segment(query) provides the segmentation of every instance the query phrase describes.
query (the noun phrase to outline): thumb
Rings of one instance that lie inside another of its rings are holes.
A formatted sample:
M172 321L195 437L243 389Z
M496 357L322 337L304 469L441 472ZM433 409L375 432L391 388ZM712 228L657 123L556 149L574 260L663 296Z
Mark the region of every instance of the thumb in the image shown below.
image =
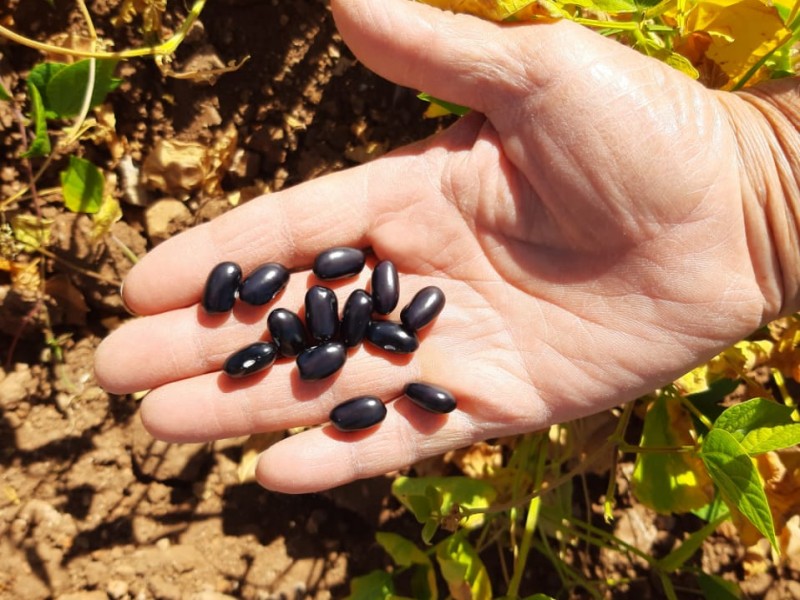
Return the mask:
M594 44L607 42L601 37L570 22L514 24L497 24L468 15L448 12L411 0L332 0L332 10L339 31L356 57L373 71L398 84L424 91L444 100L467 106L487 115L508 104L510 98L526 95L537 89L545 89L568 65L585 64Z

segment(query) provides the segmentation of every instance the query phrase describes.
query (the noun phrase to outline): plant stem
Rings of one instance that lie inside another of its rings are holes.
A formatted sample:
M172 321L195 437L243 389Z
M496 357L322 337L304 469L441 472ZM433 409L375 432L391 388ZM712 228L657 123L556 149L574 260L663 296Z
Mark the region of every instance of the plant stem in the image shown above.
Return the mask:
M62 47L36 41L16 33L4 26L0 26L0 37L4 37L21 45L44 52L84 58L109 59L126 59L138 57L161 56L172 54L182 42L186 36L192 24L196 21L204 7L206 0L195 0L188 15L177 32L166 41L158 45L132 49L116 52L96 51L98 50L88 51Z
M684 453L692 452L696 450L696 446L692 445L674 446L665 446L661 447L655 446L640 446L632 444L621 444L618 449L622 452L627 452L639 454L661 454Z

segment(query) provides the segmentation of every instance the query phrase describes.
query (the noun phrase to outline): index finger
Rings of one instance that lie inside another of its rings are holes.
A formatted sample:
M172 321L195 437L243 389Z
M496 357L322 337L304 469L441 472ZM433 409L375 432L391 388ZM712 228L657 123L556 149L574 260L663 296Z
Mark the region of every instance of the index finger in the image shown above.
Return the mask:
M360 247L368 245L367 234L373 218L385 201L395 194L413 194L420 178L408 178L410 156L388 156L380 159L380 181L373 181L372 173L377 161L317 179L280 192L259 197L207 223L194 228L164 242L143 258L131 271L124 282L123 300L132 312L142 315L154 314L192 305L198 301L209 272L218 263L229 260L238 263L245 273L264 262L278 262L289 268L309 267L314 256L327 248L345 245Z

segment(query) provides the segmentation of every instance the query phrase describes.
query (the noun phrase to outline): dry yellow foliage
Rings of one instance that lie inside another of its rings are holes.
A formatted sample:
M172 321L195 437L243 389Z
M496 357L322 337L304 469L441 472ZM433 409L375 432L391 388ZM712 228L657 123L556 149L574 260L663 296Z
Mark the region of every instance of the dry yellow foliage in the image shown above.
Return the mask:
M474 0L417 0L426 4L445 10L449 10L453 12L469 14L493 21L503 21L510 18L521 19L528 19L540 16L549 16L548 12L541 8L536 1Z

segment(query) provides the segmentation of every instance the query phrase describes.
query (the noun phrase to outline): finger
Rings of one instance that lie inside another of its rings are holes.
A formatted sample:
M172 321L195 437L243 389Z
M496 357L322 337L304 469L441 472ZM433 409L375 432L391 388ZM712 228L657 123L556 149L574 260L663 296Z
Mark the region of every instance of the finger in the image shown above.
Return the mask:
M467 106L491 115L499 106L508 109L510 97L530 94L532 88L543 87L562 73L568 61L587 61L582 47L587 40L596 43L598 36L566 21L548 24L502 25L482 20L468 15L456 14L407 0L385 0L379 3L368 0L333 0L332 7L337 26L348 46L367 67L398 84L422 90L445 100Z
M256 477L259 483L269 489L286 493L309 493L331 488L357 479L380 475L412 464L424 458L440 454L449 450L465 446L481 437L469 413L460 410L444 415L431 414L417 407L403 397L389 404L386 418L377 428L360 432L339 432L329 425L308 430L285 439L264 451L257 464Z
M314 256L323 250L337 245L366 246L365 237L374 216L385 203L396 199L397 195L423 195L421 178L408 176L412 159L403 155L381 159L380 181L373 181L370 164L305 183L281 192L261 197L225 214L209 223L199 226L164 242L143 258L131 271L125 280L124 301L135 314L147 315L188 306L198 301L207 275L213 266L223 261L238 262L245 272L264 262L279 262L291 268L310 266Z
M132 320L124 324L102 341L95 354L95 374L100 385L109 392L120 394L153 389L174 381L195 377L204 373L218 372L231 354L256 341L271 339L266 323L268 314L278 307L290 310L305 320L304 299L307 289L313 285L324 285L333 289L336 295L340 317L351 293L357 289L370 289L371 266L375 261L375 257L369 257L366 268L356 277L338 281L321 281L308 272L292 274L286 289L276 300L264 306L254 306L238 303L230 314L209 316L195 306ZM385 319L398 321L402 307L410 301L416 292L429 285L448 286L451 282L429 277L422 277L408 274L403 276L398 306Z
M400 395L405 384L418 379L420 363L425 361L424 354L409 356L393 356L367 346L351 351L342 369L332 376L320 381L302 381L292 360L275 363L267 372L239 380L232 379L220 373L210 373L165 385L150 392L142 403L141 416L146 428L155 438L171 442L203 442L261 432L276 431L297 427L317 425L326 421L331 410L337 405L355 396L372 395L388 400Z

